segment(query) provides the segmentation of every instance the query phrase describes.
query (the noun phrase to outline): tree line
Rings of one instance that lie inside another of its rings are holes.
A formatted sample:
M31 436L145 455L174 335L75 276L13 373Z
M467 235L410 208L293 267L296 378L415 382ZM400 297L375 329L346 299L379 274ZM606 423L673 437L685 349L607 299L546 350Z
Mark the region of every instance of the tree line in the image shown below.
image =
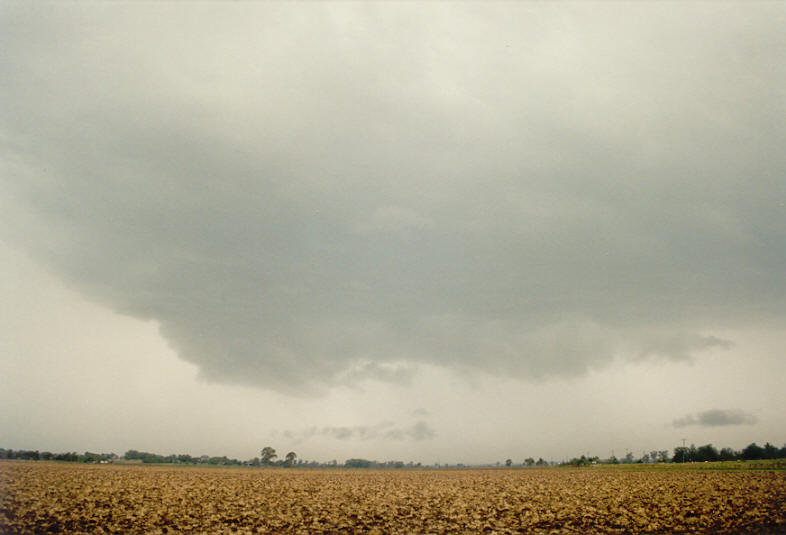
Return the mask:
M711 462L724 461L761 460L786 458L786 444L779 449L768 442L762 447L753 442L741 450L736 450L727 447L719 450L711 444L696 447L693 443L689 446L679 446L675 447L670 457L668 450L654 450L637 458L630 452L620 459L613 455L606 459L585 456L575 457L568 461L564 461L559 465L582 466L597 464L638 464L661 463Z
M37 450L17 450L0 448L0 459L39 460L45 460L88 463L107 462L113 461L119 458L115 453L101 453L85 452L81 454L74 452L53 453L48 451L40 452Z
M786 444L779 449L768 442L763 446L759 446L755 443L751 443L743 449L738 451L727 447L719 450L711 444L698 447L692 444L688 447L679 446L675 447L672 462L678 463L691 462L706 462L744 460L756 460L786 458Z
M266 445L260 452L260 456L244 461L224 456L193 456L186 454L162 455L143 451L129 450L121 457L113 453L75 452L53 453L48 451L0 449L0 459L34 460L91 463L107 463L121 461L141 462L147 464L174 464L230 466L328 468L373 468L380 469L421 468L421 463L397 461L378 461L352 457L341 464L334 460L327 462L310 461L299 458L292 450L280 458L274 448ZM613 455L606 459L583 455L558 463L528 457L517 466L545 466L554 465L585 466L595 464L672 463L775 459L786 458L786 444L779 449L768 442L762 447L753 442L741 450L726 447L719 450L711 444L696 447L695 445L675 447L671 456L667 450L653 450L637 458L630 452L620 459ZM435 464L436 468L463 468L464 464L448 465ZM511 459L507 459L504 464L509 467L515 465Z
M71 452L57 453L35 450L17 450L0 448L0 459L8 459L77 462L86 463L107 463L121 461L140 462L144 464L172 464L269 467L338 468L420 468L422 463L395 461L380 462L354 458L346 460L342 465L335 460L327 462L310 461L299 458L292 450L279 459L274 447L266 446L261 451L259 456L244 461L224 456L194 456L187 454L177 454L163 455L144 451L128 450L121 457L114 453Z
M144 451L128 450L121 457L114 453L71 452L57 453L35 450L17 450L0 448L0 459L6 459L77 462L84 463L137 462L145 464L173 464L230 466L328 468L388 468L421 467L421 463L405 463L401 461L378 462L361 459L350 459L341 465L335 460L327 462L310 461L299 458L292 450L279 459L274 447L266 446L260 451L260 456L243 461L225 456L194 456L187 454L177 454L163 455Z

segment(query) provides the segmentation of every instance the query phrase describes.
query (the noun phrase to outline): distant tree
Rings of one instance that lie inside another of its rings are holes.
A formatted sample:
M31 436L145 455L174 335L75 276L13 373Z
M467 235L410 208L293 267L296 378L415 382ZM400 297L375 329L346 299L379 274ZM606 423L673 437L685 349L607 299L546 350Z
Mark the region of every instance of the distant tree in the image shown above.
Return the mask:
M285 459L285 466L290 467L293 465L297 457L296 453L292 451L291 451L286 454Z
M29 460L39 460L40 456L38 450L34 451L30 450L26 451L18 451L16 458L20 459Z
M742 459L747 460L751 460L762 459L764 456L765 450L754 442L747 446L741 453Z
M535 460L531 457L529 457L524 460L525 464L530 467L534 465L535 464Z
M272 464L272 462L277 456L275 449L269 446L265 446L261 451L260 461L262 465L268 465Z
M505 464L508 468L509 467L511 466L513 461L510 459L506 459Z
M537 466L544 466L548 464L541 456L536 463Z
M689 452L688 448L682 446L678 446L674 448L673 463L684 463L689 461Z
M773 459L777 458L779 452L777 448L768 442L763 446L764 459Z
M365 459L349 459L345 461L345 467L350 468L370 468L373 462Z
M142 463L161 463L165 462L165 458L158 454L146 452L141 452Z
M739 454L732 449L727 447L721 449L719 453L719 460L724 461L729 461L736 460Z
M694 460L698 462L703 462L707 461L711 462L718 461L720 458L719 453L715 447L711 443L697 448L696 453Z

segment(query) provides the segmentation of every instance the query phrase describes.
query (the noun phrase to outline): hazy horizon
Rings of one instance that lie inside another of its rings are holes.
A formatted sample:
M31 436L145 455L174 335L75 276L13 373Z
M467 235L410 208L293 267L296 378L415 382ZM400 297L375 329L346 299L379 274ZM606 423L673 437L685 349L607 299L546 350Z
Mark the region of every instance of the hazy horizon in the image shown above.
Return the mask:
M741 449L750 442L786 444L786 163L785 94L786 8L780 3L267 3L4 3L0 8L0 177L0 296L0 447L62 451L143 451L252 458L266 445L320 461L353 458L475 464L500 461L667 450L683 442Z

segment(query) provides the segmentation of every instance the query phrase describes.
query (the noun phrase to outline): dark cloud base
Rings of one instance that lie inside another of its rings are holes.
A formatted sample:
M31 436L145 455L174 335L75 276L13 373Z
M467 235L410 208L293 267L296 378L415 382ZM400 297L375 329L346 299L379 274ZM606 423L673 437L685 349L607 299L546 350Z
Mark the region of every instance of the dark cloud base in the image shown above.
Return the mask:
M89 297L119 312L159 322L163 336L208 379L307 395L369 379L406 383L421 364L535 380L577 376L615 361L690 360L697 352L730 347L718 332L765 321L781 325L786 315L786 191L782 125L785 39L772 5L730 7L722 13L708 5L615 5L613 18L600 7L511 5L498 10L428 6L430 17L403 5L366 11L355 6L206 6L186 22L172 6L118 5L101 11L63 4L44 10L11 3L2 11L10 23L2 39L2 91L14 106L6 108L0 137L4 152L0 206L7 218L1 235Z

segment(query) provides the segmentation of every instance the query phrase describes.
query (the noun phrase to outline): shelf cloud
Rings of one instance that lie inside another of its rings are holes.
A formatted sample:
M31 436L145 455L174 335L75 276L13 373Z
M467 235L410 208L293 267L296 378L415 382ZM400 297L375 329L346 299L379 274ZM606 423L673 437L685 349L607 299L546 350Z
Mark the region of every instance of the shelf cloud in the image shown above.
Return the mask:
M194 5L199 16L182 18L179 5L113 5L107 9L57 5L28 10L14 4L2 7L9 21L0 42L1 89L7 102L0 132L3 154L0 208L6 216L1 236L89 298L123 314L156 321L171 346L209 381L247 385L300 395L316 395L371 379L406 384L422 365L536 381L578 376L619 363L652 360L689 361L699 352L724 350L733 344L720 333L761 322L783 326L786 315L786 158L783 126L786 36L773 13L779 5L685 6L642 4L604 6L521 4L504 9L461 6L270 5ZM745 424L750 417L719 410L677 419L674 426ZM393 432L389 438L429 438L426 424ZM323 433L362 439L363 430L334 428Z

